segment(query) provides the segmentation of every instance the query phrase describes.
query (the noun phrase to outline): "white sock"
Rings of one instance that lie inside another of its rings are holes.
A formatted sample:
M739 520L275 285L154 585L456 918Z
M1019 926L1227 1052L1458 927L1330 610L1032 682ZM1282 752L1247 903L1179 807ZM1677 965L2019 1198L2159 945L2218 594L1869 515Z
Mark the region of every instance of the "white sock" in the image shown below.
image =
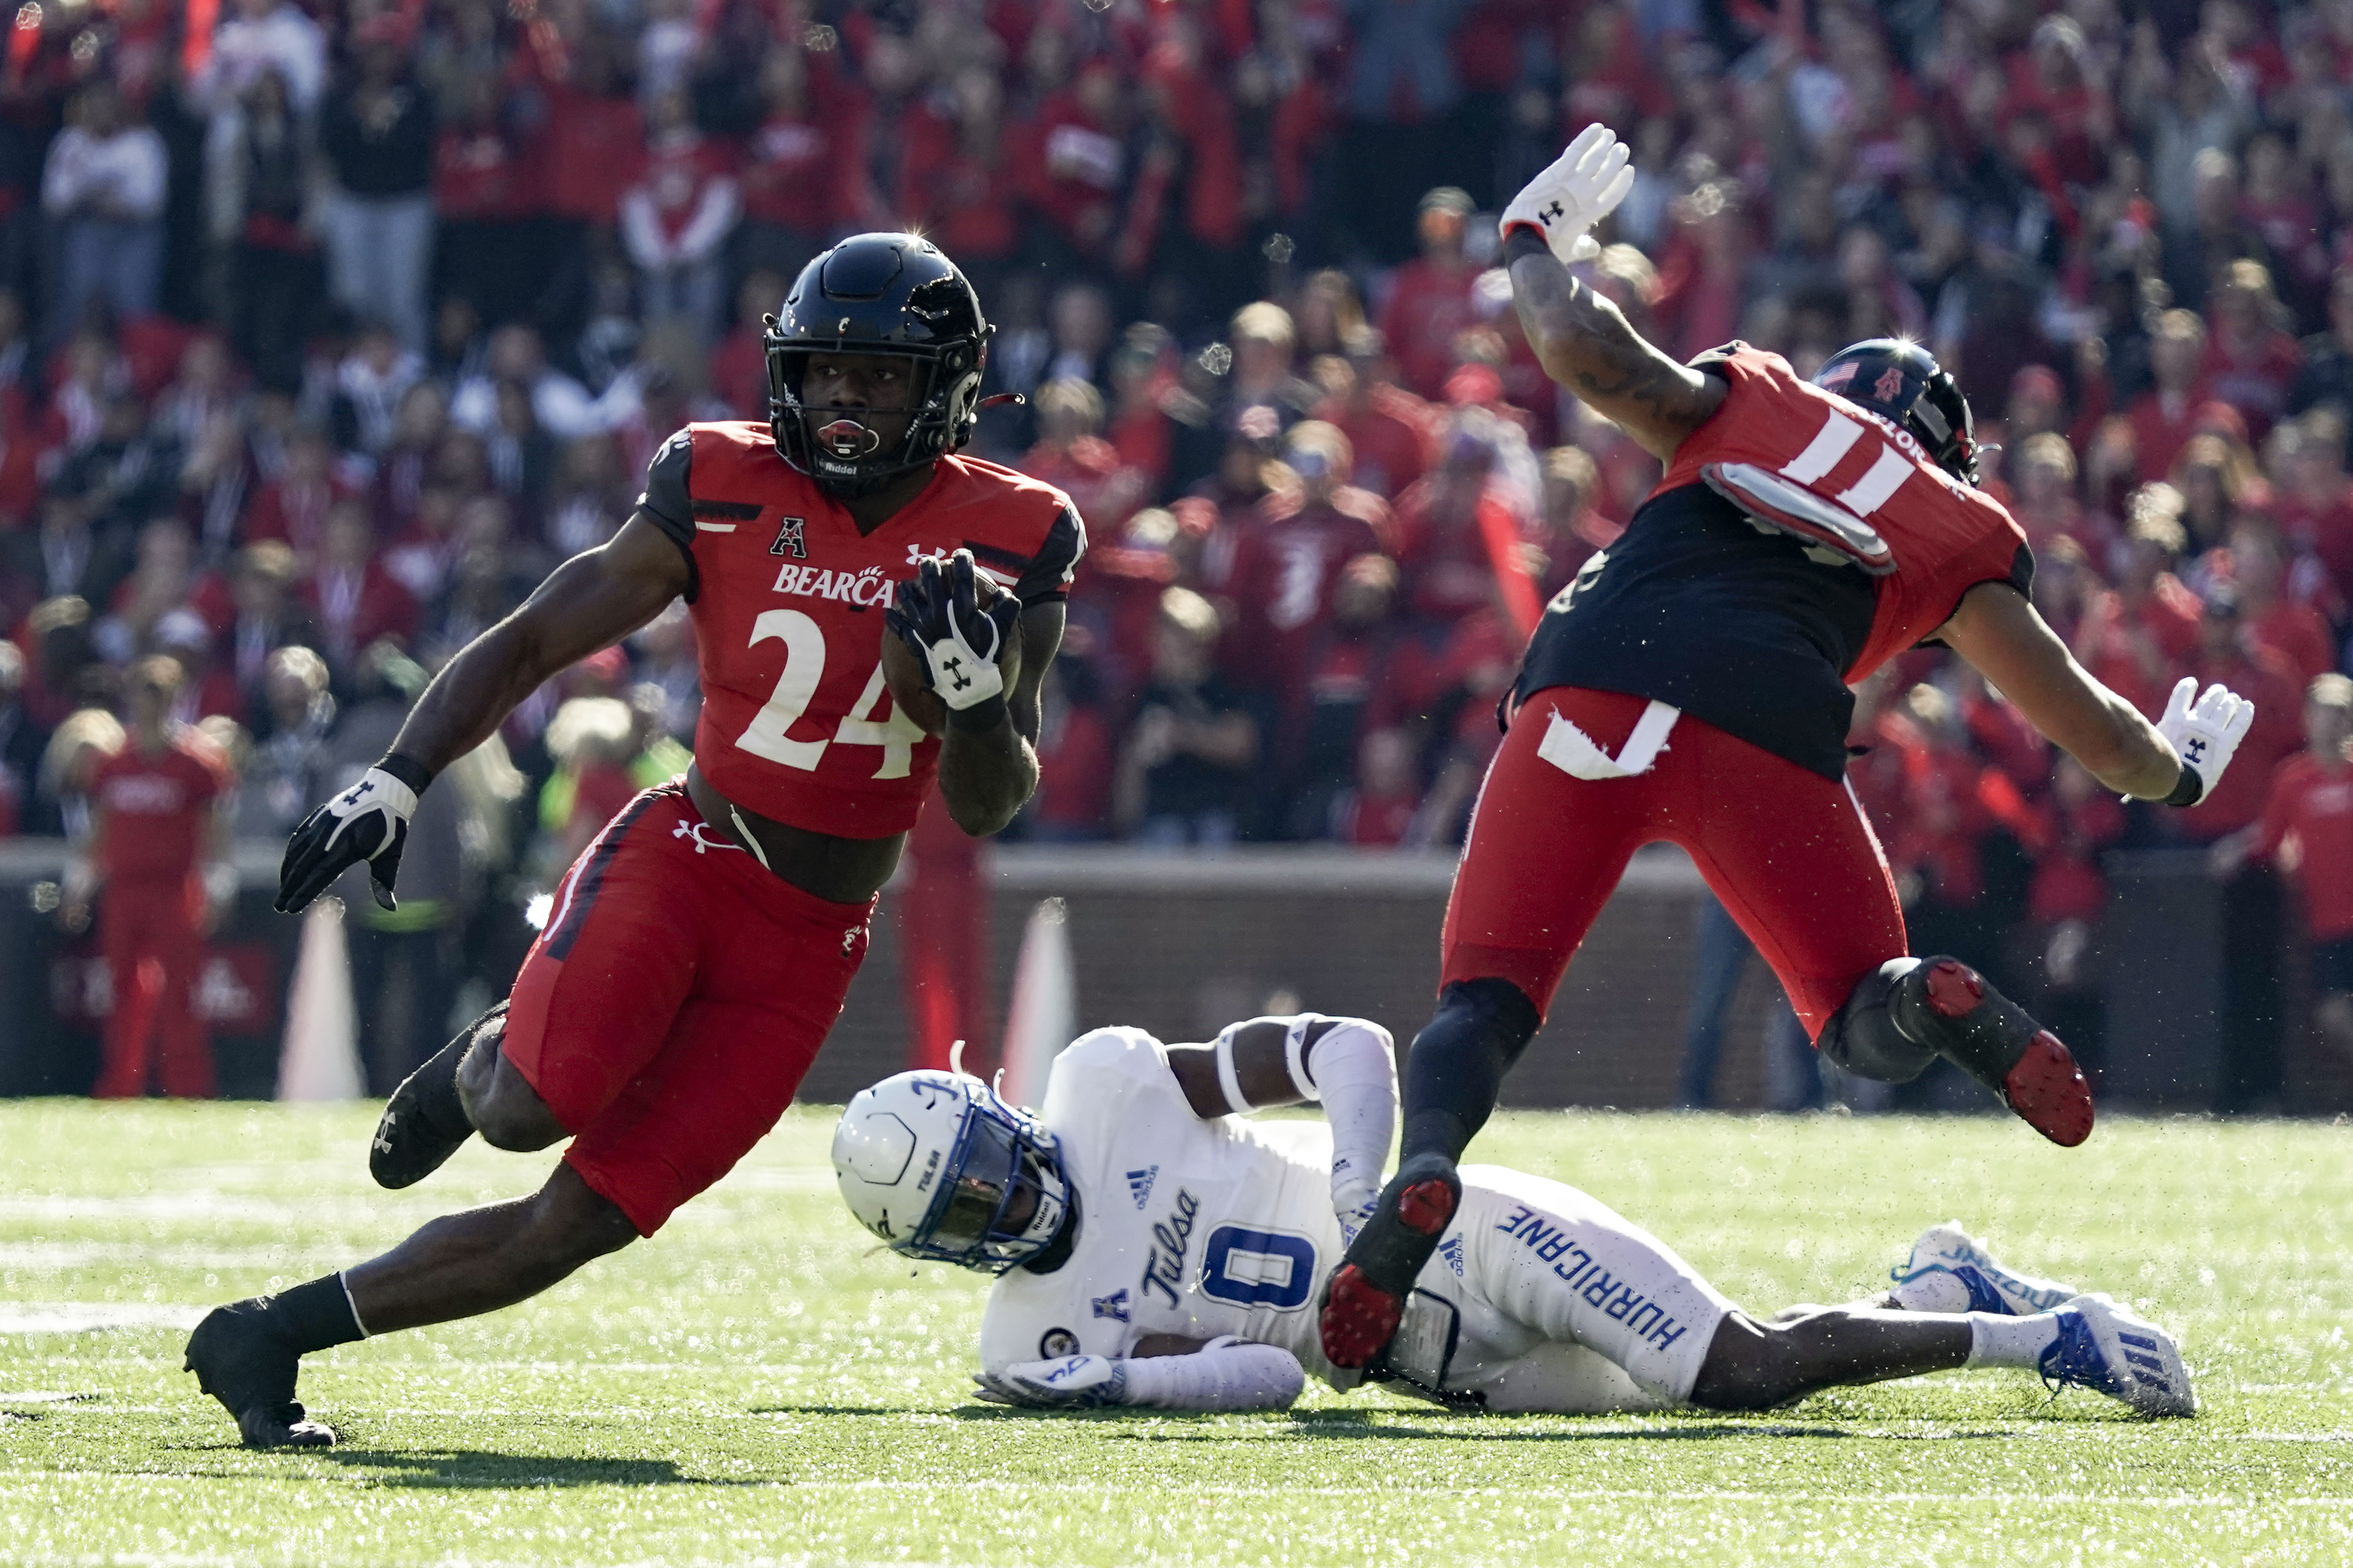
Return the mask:
M1965 1366L2036 1369L2040 1364L2042 1354L2058 1337L2058 1318L2054 1312L2021 1317L1975 1312L1967 1314L1972 1331L1972 1343Z

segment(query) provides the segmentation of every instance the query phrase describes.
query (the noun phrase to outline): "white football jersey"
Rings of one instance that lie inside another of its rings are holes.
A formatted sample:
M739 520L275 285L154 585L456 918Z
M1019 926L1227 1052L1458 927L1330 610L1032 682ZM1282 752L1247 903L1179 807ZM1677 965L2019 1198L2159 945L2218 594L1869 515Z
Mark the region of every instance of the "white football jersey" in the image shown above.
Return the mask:
M983 1368L1081 1353L1124 1357L1145 1335L1173 1334L1203 1341L1226 1335L1288 1349L1314 1375L1329 1379L1334 1370L1321 1352L1315 1317L1324 1279L1345 1251L1329 1195L1330 1132L1322 1121L1257 1124L1236 1115L1202 1120L1187 1101L1161 1042L1142 1030L1114 1026L1082 1036L1059 1055L1048 1081L1039 1117L1060 1142L1063 1170L1080 1202L1078 1238L1067 1261L1048 1275L1017 1268L997 1278L986 1306L980 1344Z

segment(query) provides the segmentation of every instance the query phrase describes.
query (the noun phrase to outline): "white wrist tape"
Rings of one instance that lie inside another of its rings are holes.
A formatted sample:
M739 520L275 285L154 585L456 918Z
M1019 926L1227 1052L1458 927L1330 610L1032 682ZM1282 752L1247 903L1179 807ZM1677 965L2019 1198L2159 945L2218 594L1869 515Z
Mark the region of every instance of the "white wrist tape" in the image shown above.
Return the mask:
M1124 1405L1197 1412L1245 1412L1285 1409L1297 1400L1304 1387L1304 1369L1292 1352L1278 1346L1251 1343L1229 1336L1213 1340L1200 1351L1186 1355L1129 1359L1123 1363L1126 1380Z
M1246 1114L1253 1109L1241 1089L1234 1057L1234 1042L1232 1029L1221 1033L1215 1043L1215 1058L1221 1089L1230 1113Z
M1386 1028L1366 1019L1342 1019L1314 1043L1311 1065L1333 1137L1332 1190L1335 1205L1351 1209L1365 1196L1378 1191L1395 1131L1398 1111L1398 1090L1391 1036Z

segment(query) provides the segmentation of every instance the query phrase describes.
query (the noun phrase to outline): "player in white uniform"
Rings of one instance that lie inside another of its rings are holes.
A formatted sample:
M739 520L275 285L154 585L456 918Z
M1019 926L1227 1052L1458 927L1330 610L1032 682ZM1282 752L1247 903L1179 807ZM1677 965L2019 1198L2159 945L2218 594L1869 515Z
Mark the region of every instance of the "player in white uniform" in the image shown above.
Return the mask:
M1009 1106L976 1078L933 1071L901 1074L859 1094L838 1126L832 1152L844 1197L861 1222L900 1252L997 1274L982 1321L980 1381L987 1395L1008 1403L1229 1410L1283 1408L1298 1397L1309 1371L1342 1390L1369 1378L1438 1402L1502 1411L1590 1413L1672 1407L1766 1408L1820 1388L1970 1365L2013 1365L2113 1395L2150 1415L2193 1415L2197 1403L2172 1339L2105 1298L2010 1274L1950 1226L1928 1232L1893 1291L1873 1300L1751 1319L1650 1234L1573 1187L1496 1166L1464 1167L1462 1203L1417 1284L1399 1335L1366 1375L1335 1369L1322 1355L1314 1304L1378 1192L1398 1104L1390 1037L1377 1024L1309 1015L1237 1023L1210 1044L1167 1046L1138 1028L1100 1028L1073 1042L1056 1061L1037 1115ZM1251 1123L1237 1111L1320 1098L1326 1122Z

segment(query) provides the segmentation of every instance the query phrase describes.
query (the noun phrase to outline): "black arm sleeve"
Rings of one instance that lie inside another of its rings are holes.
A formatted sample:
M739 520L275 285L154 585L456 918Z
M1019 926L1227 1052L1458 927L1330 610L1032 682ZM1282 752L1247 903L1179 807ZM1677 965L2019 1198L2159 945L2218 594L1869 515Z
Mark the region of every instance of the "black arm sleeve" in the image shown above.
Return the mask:
M691 438L690 430L682 427L663 443L649 463L645 489L637 501L638 510L672 539L685 556L690 571L690 584L684 597L691 604L699 595L699 572L693 552L696 534L691 492Z
M1085 528L1074 507L1065 507L1051 527L1046 539L1023 569L1013 591L1022 605L1067 599L1077 564L1086 548Z

